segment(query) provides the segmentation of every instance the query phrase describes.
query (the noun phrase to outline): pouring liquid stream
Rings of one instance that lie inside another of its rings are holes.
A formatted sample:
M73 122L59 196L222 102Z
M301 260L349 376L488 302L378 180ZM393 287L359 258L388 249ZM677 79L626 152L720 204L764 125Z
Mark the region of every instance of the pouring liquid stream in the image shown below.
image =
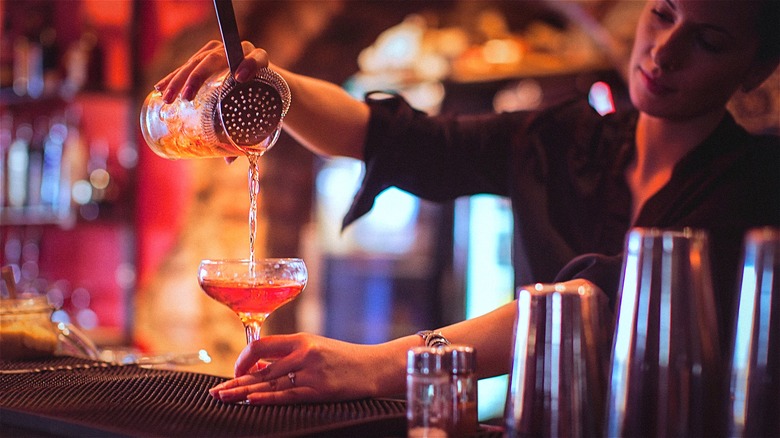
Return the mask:
M258 204L260 188L260 159L268 149L274 145L281 132L281 125L275 129L273 133L257 145L248 147L243 147L234 143L233 145L244 152L248 159L248 176L249 198L250 203L249 208L248 220L249 228L249 258L250 262L256 262L255 249L257 234L257 220ZM250 269L254 271L254 263L250 263Z
M262 154L248 153L247 155L249 163L248 170L249 197L250 201L248 222L249 220L249 251L250 269L254 269L256 236L257 226L257 219L258 199L260 184L260 167L259 159Z

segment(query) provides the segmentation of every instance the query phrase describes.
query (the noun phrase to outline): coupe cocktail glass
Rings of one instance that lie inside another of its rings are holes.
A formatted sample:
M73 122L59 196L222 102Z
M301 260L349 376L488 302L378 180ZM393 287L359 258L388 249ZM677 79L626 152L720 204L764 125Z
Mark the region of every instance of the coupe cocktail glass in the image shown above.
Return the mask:
M279 307L293 300L303 289L307 282L307 269L303 260L296 258L266 258L252 261L248 259L203 260L200 265L198 275L200 286L210 297L227 306L238 314L245 328L247 343L260 339L262 325L269 315Z

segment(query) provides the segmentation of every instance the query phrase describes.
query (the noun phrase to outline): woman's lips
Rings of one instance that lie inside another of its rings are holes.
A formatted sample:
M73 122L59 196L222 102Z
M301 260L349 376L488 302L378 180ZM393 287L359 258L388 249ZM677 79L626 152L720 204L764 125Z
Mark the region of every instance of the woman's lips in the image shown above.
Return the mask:
M638 68L643 83L649 92L655 95L662 95L671 93L674 90L668 86L664 84L657 78L649 74L641 68Z

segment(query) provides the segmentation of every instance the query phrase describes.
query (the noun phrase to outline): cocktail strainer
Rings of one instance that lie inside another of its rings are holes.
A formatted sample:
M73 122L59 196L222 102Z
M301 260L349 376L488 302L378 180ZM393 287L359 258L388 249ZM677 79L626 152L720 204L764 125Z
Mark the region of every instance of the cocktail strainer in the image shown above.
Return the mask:
M273 145L278 137L281 123L289 108L291 100L291 95L288 85L279 74L267 68L263 69L253 80L241 84L233 78L236 69L243 59L243 52L231 0L213 0L230 69L230 75L223 83L215 97L206 103L212 107L203 113L204 117L213 117L210 123L203 123L208 128L205 133L207 142L226 141L246 153L262 153ZM217 132L216 125L218 119L224 132Z

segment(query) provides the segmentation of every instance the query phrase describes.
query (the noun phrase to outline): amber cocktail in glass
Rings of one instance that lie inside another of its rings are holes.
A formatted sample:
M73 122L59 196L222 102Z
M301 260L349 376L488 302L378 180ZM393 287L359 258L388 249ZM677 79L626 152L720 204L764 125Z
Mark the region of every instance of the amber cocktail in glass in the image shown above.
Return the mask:
M200 265L198 275L200 286L210 297L227 306L238 314L245 328L248 343L260 338L262 325L269 315L279 307L293 300L303 289L307 282L307 270L303 260L296 258L267 258L252 261L248 259L203 260Z

